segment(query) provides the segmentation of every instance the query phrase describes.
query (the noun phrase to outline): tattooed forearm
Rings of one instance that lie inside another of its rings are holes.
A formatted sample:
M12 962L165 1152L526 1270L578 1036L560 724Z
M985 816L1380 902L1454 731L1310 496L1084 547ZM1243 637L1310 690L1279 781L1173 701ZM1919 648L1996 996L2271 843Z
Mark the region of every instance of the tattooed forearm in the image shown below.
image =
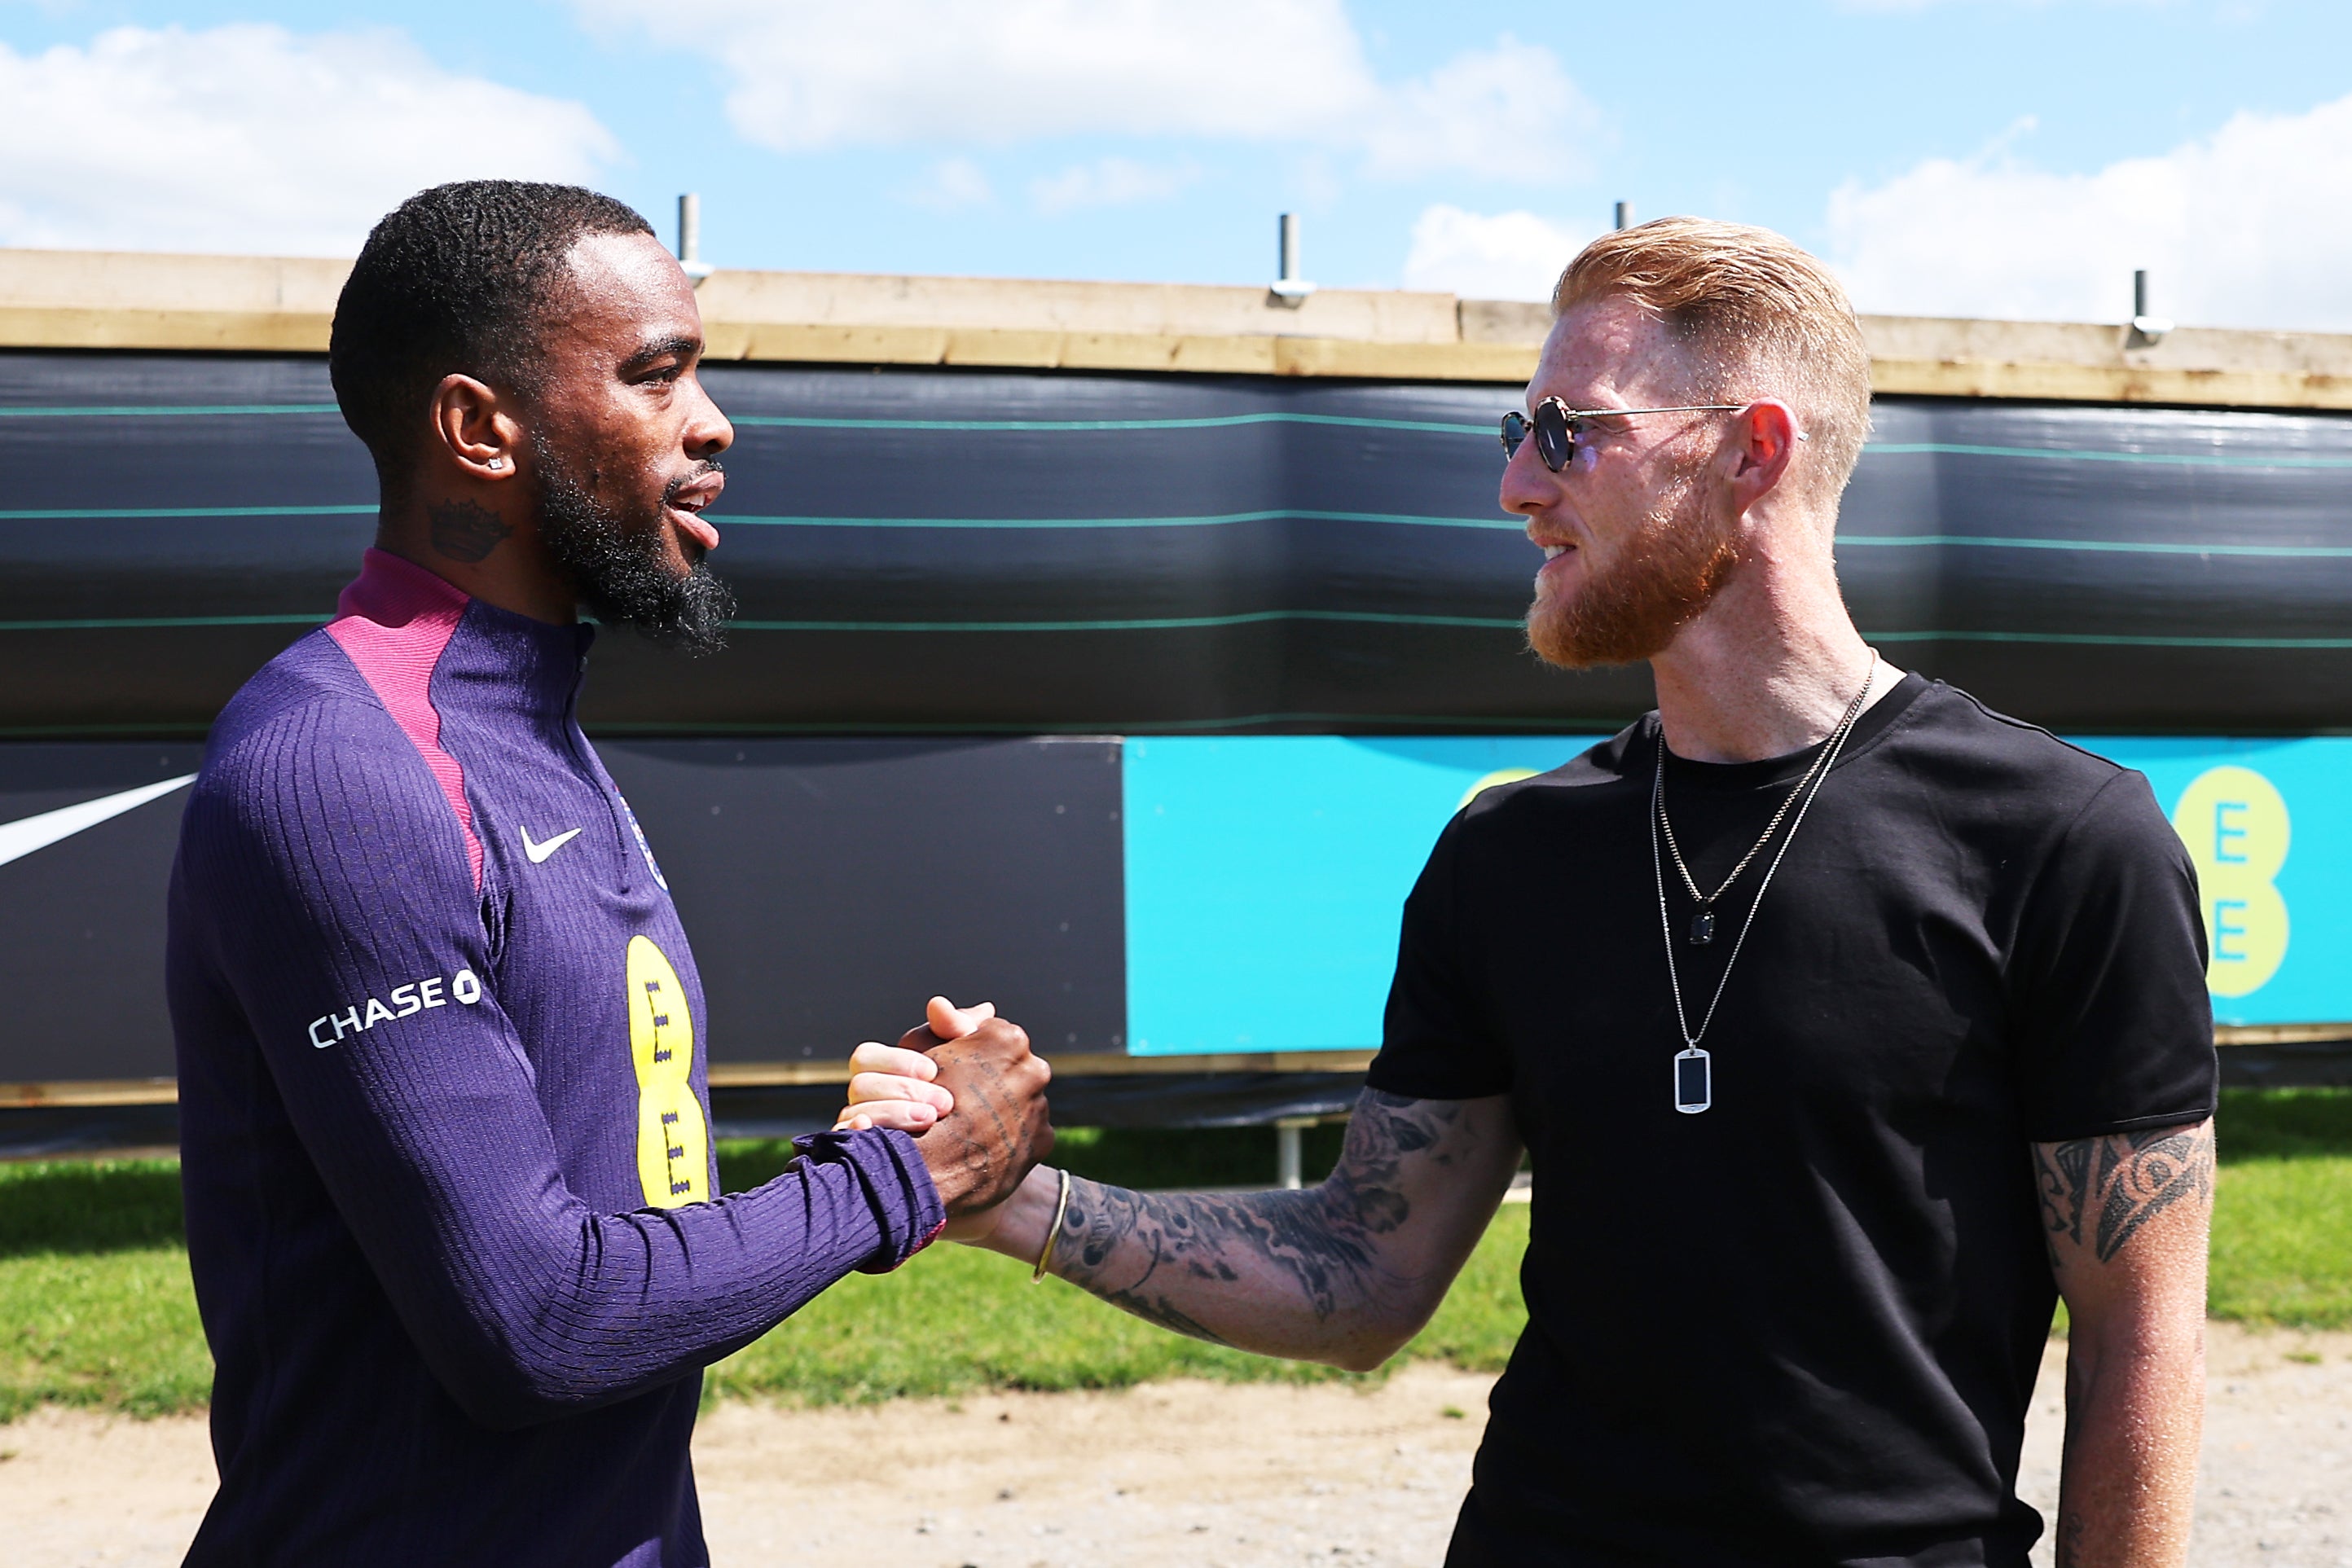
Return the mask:
M497 513L470 499L460 498L428 504L425 508L434 549L450 559L473 564L484 559L513 531Z
M2032 1146L2043 1218L2055 1262L2060 1238L2075 1247L2088 1246L2100 1262L2112 1261L2148 1221L2186 1197L2210 1200L2213 1179L2213 1140L2210 1123L2194 1126L2160 1129Z
M1465 1157L1448 1143L1467 1103L1416 1100L1367 1092L1358 1105L1340 1164L1328 1181L1314 1189L1240 1194L1139 1194L1076 1178L1053 1265L1055 1272L1120 1307L1166 1328L1219 1343L1230 1341L1203 1319L1235 1316L1269 1325L1286 1319L1308 1336L1367 1308L1385 1321L1412 1292L1383 1255L1381 1241L1405 1225L1414 1213L1404 1166L1416 1158L1441 1167Z

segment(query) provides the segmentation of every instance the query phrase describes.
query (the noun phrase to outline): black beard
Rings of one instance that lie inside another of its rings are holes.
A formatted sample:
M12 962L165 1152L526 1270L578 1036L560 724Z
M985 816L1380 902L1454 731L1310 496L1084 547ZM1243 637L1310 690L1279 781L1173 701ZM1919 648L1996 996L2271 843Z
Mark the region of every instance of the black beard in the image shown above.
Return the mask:
M726 628L737 611L734 593L703 561L697 560L683 576L675 575L664 549L665 510L685 482L719 466L714 460L671 485L653 508L635 515L603 502L551 445L533 440L534 465L540 479L540 527L546 549L569 577L580 601L600 622L628 627L658 646L697 656L716 653L726 645Z

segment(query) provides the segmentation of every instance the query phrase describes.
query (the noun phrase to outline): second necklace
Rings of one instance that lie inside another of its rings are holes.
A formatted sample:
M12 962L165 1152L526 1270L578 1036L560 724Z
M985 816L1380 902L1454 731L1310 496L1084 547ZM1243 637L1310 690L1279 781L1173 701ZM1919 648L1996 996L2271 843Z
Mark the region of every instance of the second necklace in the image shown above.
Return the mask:
M1851 733L1874 682L1878 662L1874 653L1864 682L1797 788L1791 790L1762 836L1713 895L1718 898L1769 841L1793 803L1796 809L1786 836L1766 867L1758 892L1740 927L1706 1011L1695 1030L1691 1029L1681 988L1664 875L1664 847L1672 841L1664 807L1665 739L1662 722L1657 737L1651 817L1654 868L1660 920L1677 1030L1685 1047L1675 1058L1675 1109L1687 1114L1707 1111L1712 1105L1711 1056L1699 1043L1709 1027L1770 883L1819 790ZM1706 926L1694 925L1689 941L1701 945L1712 940L1711 899L1702 898L1677 850L1673 857L1685 884L1701 905L1700 917Z

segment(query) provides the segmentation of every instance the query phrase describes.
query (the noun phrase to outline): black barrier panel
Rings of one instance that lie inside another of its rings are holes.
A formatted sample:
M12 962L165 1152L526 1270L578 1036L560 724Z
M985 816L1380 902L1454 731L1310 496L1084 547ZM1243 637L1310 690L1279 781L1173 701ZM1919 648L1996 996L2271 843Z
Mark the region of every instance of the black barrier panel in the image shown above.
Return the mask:
M1197 1128L1265 1125L1285 1117L1329 1115L1352 1111L1364 1084L1361 1071L1091 1074L1055 1073L1048 1092L1052 1117L1058 1127ZM842 1083L766 1088L725 1088L712 1092L713 1135L719 1137L789 1137L830 1127L845 1097ZM6 1119L0 1114L0 1153L5 1150Z
M171 1076L175 1071L163 985L165 894L186 787L201 758L194 746L14 744L0 747L0 988L11 1000L0 1039L0 1082L21 1083Z
M676 898L708 994L711 1062L841 1060L862 1039L894 1040L921 1021L925 998L940 992L961 1002L992 1000L1046 1051L1118 1052L1125 1048L1125 963L1119 747L1112 741L1028 739L968 741L604 741L597 748L646 827Z
M1031 1031L1042 1051L1113 1052L1123 1050L1125 972L1118 748L1116 742L1076 740L609 742L599 748L646 828L670 880L706 985L709 1059L719 1063L841 1058L862 1038L890 1038L919 1022L929 994L992 1000ZM111 743L0 744L0 982L12 1002L0 1041L0 1083L169 1077L175 1071L162 977L166 890L187 777L201 761L195 747Z
M738 426L716 563L740 589L744 616L730 653L689 666L621 637L604 645L583 712L600 733L1491 732L1608 727L1648 704L1642 671L1566 675L1537 665L1517 630L1538 557L1497 507L1495 420L1517 388L1258 378L717 365L708 380ZM2352 725L2352 417L1888 398L1845 505L1838 559L1860 622L1895 662L1953 680L2000 708L2078 732L2295 733ZM267 653L327 612L372 528L373 478L333 411L320 361L291 357L0 353L0 730L197 732Z

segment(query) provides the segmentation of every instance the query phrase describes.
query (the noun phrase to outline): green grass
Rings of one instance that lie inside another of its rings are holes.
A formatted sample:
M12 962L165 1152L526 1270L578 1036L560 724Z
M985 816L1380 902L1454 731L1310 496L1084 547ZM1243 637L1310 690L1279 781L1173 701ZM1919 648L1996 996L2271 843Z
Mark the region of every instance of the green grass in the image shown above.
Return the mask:
M1055 1281L1033 1289L1017 1261L942 1246L890 1278L850 1277L775 1332L711 1370L711 1394L826 1403L1007 1388L1113 1387L1174 1375L1241 1380L1348 1380L1350 1375L1240 1354L1153 1330ZM0 1421L45 1401L151 1415L200 1406L208 1394L210 1365L188 1286L175 1165L165 1161L0 1165ZM2210 1304L2213 1316L2254 1323L2352 1328L2352 1091L2231 1091L2224 1098ZM1152 1134L1077 1129L1064 1133L1055 1158L1081 1174L1135 1186L1233 1186L1272 1180L1275 1140L1265 1129ZM1514 1205L1498 1217L1434 1321L1406 1352L1481 1370L1500 1368L1525 1319L1516 1276L1528 1211ZM719 1149L723 1186L733 1191L767 1178L790 1156L782 1144L731 1143ZM1307 1134L1307 1175L1326 1171L1338 1154L1339 1128Z
M2214 1317L2251 1323L2337 1329L2352 1327L2352 1092L2337 1090L2227 1091L2218 1124L2219 1174L2208 1309Z
M947 1246L925 1252L894 1276L845 1279L762 1340L711 1369L709 1396L756 1396L813 1404L960 1394L985 1388L1066 1389L1121 1387L1157 1378L1188 1376L1233 1381L1377 1381L1324 1367L1270 1360L1177 1336L1113 1310L1059 1280L1031 1287L1028 1265L991 1253ZM1405 1354L1499 1371L1525 1320L1515 1275L1527 1239L1527 1208L1514 1205L1498 1218L1437 1316Z
M0 1421L43 1402L99 1406L145 1416L199 1406L208 1397L212 1369L188 1281L176 1165L168 1161L0 1165Z

